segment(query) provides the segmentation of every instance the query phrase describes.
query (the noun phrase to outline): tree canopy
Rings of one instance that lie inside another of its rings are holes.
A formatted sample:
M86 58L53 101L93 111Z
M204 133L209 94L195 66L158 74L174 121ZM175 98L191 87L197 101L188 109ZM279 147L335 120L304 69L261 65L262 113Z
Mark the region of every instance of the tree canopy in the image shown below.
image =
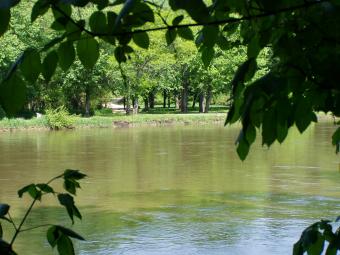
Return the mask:
M55 32L45 36L39 45L34 38L36 32L31 30L32 40L29 48L25 49L9 67L0 84L0 104L8 115L14 114L22 105L26 96L28 84L34 84L40 74L47 80L51 79L58 66L65 71L71 67L72 63L79 60L86 69L93 69L102 53L100 49L104 44L113 49L113 54L119 65L129 60L134 51L142 53L153 46L150 39L160 30L167 45L180 45L188 41L195 42L204 67L195 67L189 60L188 67L208 69L214 67L214 60L221 56L233 53L232 49L241 45L245 47L247 57L239 66L231 82L232 103L225 124L231 124L241 120L242 128L236 143L239 156L244 160L257 133L261 132L263 145L270 146L274 141L283 142L287 136L289 128L296 126L301 133L313 122L317 120L315 111L330 112L336 116L340 116L340 49L339 45L340 35L340 0L250 0L246 1L234 0L191 0L147 1L135 0L35 0L31 6L31 22L35 23L40 22L43 29L50 29ZM0 35L4 38L11 35L11 21L21 18L15 15L16 5L21 6L20 0L0 0ZM261 70L260 55L265 51L270 52L270 68L266 71ZM333 136L333 143L339 152L340 131L339 127ZM217 80L224 81L224 73L219 72ZM139 61L143 61L143 54L139 54ZM45 20L46 15L51 18Z

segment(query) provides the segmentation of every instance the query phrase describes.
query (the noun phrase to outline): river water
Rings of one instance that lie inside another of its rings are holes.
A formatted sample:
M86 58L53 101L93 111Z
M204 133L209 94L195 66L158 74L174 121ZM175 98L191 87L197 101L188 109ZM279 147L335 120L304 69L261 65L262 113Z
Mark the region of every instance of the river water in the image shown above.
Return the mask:
M66 168L80 169L88 175L76 197L76 201L83 215L83 221L77 221L73 227L86 238L86 242L76 242L76 253L84 255L95 254L153 255L240 254L290 254L292 246L304 228L321 218L335 219L340 213L340 186L339 159L331 145L331 135L335 128L330 124L322 123L309 128L304 135L292 131L284 145L276 144L269 150L260 145L260 141L252 147L249 157L242 163L236 155L234 143L239 127L183 127L115 129L95 129L53 132L35 131L4 133L0 134L0 202L10 203L12 216L18 222L28 205L29 198L18 199L16 190L27 184L43 182L60 173ZM28 219L26 227L49 223L61 224L72 227L64 209L59 207L55 198L42 199ZM19 254L54 254L46 241L44 230L37 229L31 232L23 232L17 240L14 247ZM55 189L62 191L60 183L55 183ZM6 226L6 239L11 234Z

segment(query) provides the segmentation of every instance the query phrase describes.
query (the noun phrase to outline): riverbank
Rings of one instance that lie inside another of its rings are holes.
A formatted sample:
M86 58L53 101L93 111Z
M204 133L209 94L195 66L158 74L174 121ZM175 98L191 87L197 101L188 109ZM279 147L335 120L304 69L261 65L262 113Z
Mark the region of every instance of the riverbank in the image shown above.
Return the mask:
M85 128L126 128L148 126L165 126L200 125L198 126L207 125L223 125L226 117L226 113L188 114L142 114L127 116L123 115L107 116L95 116L87 118L84 117L74 116L72 128L76 129ZM18 130L49 130L50 128L45 117L44 116L39 118L25 119L20 118L8 119L4 119L0 120L0 131L4 132ZM318 122L333 122L334 118L328 114L318 113Z
M144 126L159 126L182 125L223 125L226 117L226 113L209 113L205 114L142 114L127 116L122 115L112 116L95 116L87 118L77 116L73 117L73 123L72 127L75 129L84 128L124 128ZM27 130L34 129L49 130L50 128L45 117L39 117L41 118L24 119L20 118L10 119L4 119L0 120L0 131Z

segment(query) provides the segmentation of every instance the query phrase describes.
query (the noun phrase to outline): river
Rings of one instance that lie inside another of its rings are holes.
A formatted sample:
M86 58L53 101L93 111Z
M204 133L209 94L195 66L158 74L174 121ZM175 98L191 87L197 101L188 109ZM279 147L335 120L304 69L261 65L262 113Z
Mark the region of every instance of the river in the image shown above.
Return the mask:
M335 219L340 213L340 187L339 158L331 145L331 135L335 128L331 124L321 123L310 128L302 135L295 131L291 132L286 142L281 145L276 143L269 150L258 143L253 146L246 161L241 162L236 155L234 143L239 126L225 128L216 126L196 127L192 126L178 127L115 129L89 129L53 132L43 131L24 131L0 134L0 202L11 204L12 217L18 222L29 202L29 198L18 199L16 191L25 184L43 182L60 173L66 168L80 169L88 175L76 197L76 201L83 215L83 221L76 220L74 228L86 238L86 242L76 242L76 254L172 255L223 254L243 255L290 254L293 243L297 241L302 230L310 224L322 218ZM55 198L51 197L40 202L28 219L26 227L48 223L62 224L71 227L67 214L58 204ZM14 247L19 254L54 254L46 241L44 230L37 229L31 232L23 232L17 240ZM55 182L56 189L62 191L62 186Z

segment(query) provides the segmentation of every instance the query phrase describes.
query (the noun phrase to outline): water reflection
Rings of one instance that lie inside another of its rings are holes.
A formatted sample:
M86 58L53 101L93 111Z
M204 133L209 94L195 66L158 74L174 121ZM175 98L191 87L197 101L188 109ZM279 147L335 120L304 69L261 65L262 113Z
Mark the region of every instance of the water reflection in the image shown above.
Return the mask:
M119 130L110 129L55 132L24 132L4 133L0 135L0 201L10 202L14 207L13 215L18 219L23 213L22 201L16 199L16 190L29 182L40 182L48 179L66 168L84 169L90 177L86 181L77 199L84 217L83 222L74 227L89 240L76 246L79 254L247 254L250 247L253 254L287 254L305 226L321 217L334 217L340 213L340 188L336 186L340 179L338 169L338 159L330 145L330 139L333 127L326 124L320 124L311 128L302 137L297 133L291 133L286 144L273 146L269 151L258 144L253 148L249 158L242 164L235 154L234 141L239 128L200 127L158 128ZM28 227L38 220L42 223L52 222L71 226L63 210L55 206L53 199L47 199L34 212L28 223ZM25 233L18 240L16 249L23 254L52 254L40 231L36 230L32 233Z

